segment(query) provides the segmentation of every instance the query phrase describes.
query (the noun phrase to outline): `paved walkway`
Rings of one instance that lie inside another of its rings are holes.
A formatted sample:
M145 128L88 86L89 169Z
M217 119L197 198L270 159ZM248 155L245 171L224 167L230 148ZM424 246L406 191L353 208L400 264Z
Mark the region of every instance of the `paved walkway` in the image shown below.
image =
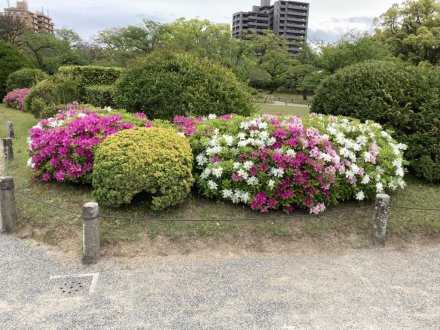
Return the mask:
M440 322L440 247L419 247L401 251L392 249L362 250L350 250L338 253L285 255L256 255L252 257L229 257L201 260L188 256L183 259L163 258L145 260L123 265L107 260L87 269L76 260L64 263L59 260L44 247L6 235L0 235L0 323L2 329L121 329L136 328L171 329L249 329L346 328L393 329L411 328L437 329Z

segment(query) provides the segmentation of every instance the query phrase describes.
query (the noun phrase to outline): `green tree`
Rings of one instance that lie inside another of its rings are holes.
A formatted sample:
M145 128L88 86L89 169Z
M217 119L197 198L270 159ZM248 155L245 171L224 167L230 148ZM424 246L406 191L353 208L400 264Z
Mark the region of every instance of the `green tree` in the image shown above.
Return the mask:
M335 45L326 45L321 48L321 65L324 70L331 74L344 67L369 60L381 60L392 57L392 53L387 45L367 34L361 34L354 32L350 32L342 37Z
M440 4L434 0L407 0L401 5L395 4L375 20L377 27L375 35L377 39L391 46L394 55L417 64L423 61L427 61L434 65L440 63Z
M58 39L57 37L47 33L41 33L29 32L19 37L18 42L23 50L32 60L37 67L51 74L55 73L59 66L69 64L84 64L84 63L78 54L74 52L67 41Z
M26 27L24 23L20 18L20 17L2 14L0 12L0 40L9 43L14 44L19 36L25 33Z
M31 63L27 57L21 52L19 48L11 44L0 41L0 98L1 100L6 93L6 82L9 75L14 72L22 68L31 67Z

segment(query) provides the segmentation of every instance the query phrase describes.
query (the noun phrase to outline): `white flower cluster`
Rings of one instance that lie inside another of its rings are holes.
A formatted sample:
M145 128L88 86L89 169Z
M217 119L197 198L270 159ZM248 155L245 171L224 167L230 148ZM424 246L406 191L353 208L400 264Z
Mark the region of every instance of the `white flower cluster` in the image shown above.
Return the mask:
M406 145L395 143L390 134L383 130L380 124L370 121L363 123L345 118L332 117L332 119L323 115L314 115L310 117L312 125L318 123L329 135L331 141L335 142L339 148L339 153L341 160L346 166L345 175L348 183L356 187L356 200L362 200L366 198L364 190L367 186L374 186L376 193L381 193L386 189L394 190L405 187L404 177L403 156L403 150L406 150ZM377 164L385 157L389 157L389 153L383 152L382 146L391 150L394 158L390 161L394 168L384 168Z

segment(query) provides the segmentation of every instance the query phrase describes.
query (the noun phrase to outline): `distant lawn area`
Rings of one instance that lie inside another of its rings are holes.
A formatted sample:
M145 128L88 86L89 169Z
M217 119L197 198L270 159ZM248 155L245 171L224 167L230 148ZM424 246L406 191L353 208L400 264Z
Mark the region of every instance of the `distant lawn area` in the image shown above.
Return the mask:
M290 115L307 116L309 113L309 108L307 107L286 106L282 105L262 104L261 104L257 104L258 108L259 108L258 113L263 114L270 114L275 115L279 114L284 115Z

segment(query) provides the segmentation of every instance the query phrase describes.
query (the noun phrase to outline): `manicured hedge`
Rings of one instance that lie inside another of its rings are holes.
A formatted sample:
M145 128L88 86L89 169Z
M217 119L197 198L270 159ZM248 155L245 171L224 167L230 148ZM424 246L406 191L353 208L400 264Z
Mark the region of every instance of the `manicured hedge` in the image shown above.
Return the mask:
M161 51L150 54L134 63L121 77L116 84L116 101L120 107L132 112L142 112L152 118L171 119L177 115L200 115L232 113L248 115L255 109L246 87L239 82L230 70L205 58L200 58L187 53L178 53L166 51Z
M373 120L395 131L395 136L399 141L408 145L406 156L410 163L410 168L420 177L432 182L440 182L440 82L438 69L426 67L416 67L401 63L378 61L369 61L342 69L332 76L325 80L315 95L312 105L312 111L319 113L350 116L364 120Z
M53 109L53 106L61 104L66 104L78 100L79 95L78 91L78 87L75 81L69 79L64 77L55 76L42 81L32 88L31 91L25 99L25 110L31 113L38 118L48 116L47 108Z
M76 80L78 83L78 88L81 102L89 103L93 104L92 100L88 98L91 95L86 92L87 87L92 86L105 85L105 86L114 84L117 79L119 78L123 71L123 69L118 67L87 66L63 66L58 69L59 74L66 77L70 79Z
M15 89L31 88L41 81L50 78L46 73L39 69L24 68L14 72L9 75L6 83L7 91L11 91Z
M115 89L113 85L94 85L90 86L85 86L85 93L84 97L87 101L87 103L91 104L98 107L116 107L116 104L114 98Z

